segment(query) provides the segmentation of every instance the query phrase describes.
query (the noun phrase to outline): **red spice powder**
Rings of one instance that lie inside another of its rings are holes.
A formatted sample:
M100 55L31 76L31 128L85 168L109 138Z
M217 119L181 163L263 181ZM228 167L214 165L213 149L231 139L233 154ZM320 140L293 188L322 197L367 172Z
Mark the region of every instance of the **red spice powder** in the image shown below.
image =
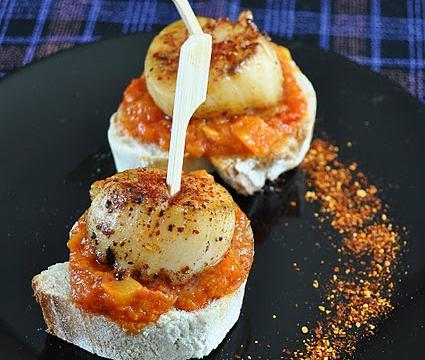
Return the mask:
M401 246L399 233L386 214L387 208L379 197L377 187L370 184L364 173L358 171L355 163L347 165L341 162L338 157L339 148L322 140L315 140L302 165L307 177L307 184L309 188L305 195L306 201L319 203L320 209L318 217L320 222L328 221L333 229L338 233L337 249L341 257L341 263L334 269L334 273L327 281L320 280L326 290L326 302L317 308L326 315L325 321L318 323L303 342L303 348L291 353L292 357L296 359L322 360L339 359L352 355L356 348L356 343L363 337L373 334L378 320L386 316L393 308L391 302L394 286L393 279Z

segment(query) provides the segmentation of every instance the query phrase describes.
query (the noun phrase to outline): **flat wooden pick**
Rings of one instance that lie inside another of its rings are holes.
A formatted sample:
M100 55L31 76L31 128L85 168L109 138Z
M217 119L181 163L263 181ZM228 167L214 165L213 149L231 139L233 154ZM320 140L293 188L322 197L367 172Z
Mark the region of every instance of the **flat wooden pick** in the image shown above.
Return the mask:
M181 48L177 75L175 95L172 120L172 125L168 164L167 175L167 185L172 196L180 191L181 179L183 164L186 132L189 121L195 111L206 99L210 61L212 48L212 38L210 34L201 33L192 34L183 44Z
M191 35L197 33L203 33L200 25L188 1L186 0L172 0L175 5L186 27Z

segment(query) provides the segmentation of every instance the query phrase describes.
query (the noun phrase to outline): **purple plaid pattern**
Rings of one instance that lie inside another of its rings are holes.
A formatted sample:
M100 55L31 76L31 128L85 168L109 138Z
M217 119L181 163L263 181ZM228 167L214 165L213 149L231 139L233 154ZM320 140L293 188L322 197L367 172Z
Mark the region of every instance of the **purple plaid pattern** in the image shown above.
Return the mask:
M337 52L396 81L424 102L424 92L425 0L408 0L404 1L380 0L270 0L263 1L243 0L199 0L192 3L197 14L207 16L220 17L227 16L234 19L242 9L252 9L258 26L271 34L303 41ZM134 32L156 30L177 19L178 15L171 1L163 0L20 0L0 0L0 77L35 60L52 54L58 51L75 45L99 40L105 37Z

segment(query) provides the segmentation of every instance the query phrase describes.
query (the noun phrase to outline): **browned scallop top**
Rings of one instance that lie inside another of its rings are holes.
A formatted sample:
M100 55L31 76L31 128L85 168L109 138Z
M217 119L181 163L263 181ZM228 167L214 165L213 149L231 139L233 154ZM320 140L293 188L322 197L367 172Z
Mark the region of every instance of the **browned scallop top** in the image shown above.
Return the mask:
M157 203L168 203L168 205L182 205L182 206L195 209L206 208L210 199L227 192L223 187L214 182L213 177L204 171L199 171L182 174L181 187L180 191L174 196L170 195L166 182L166 171L161 169L151 169L139 168L125 171L114 175L104 180L100 180L93 183L90 190L90 194L92 199L103 189L111 186L114 190L110 192L109 202L105 205L112 211L115 209L121 209L130 203L139 204L147 200Z
M198 18L204 32L211 34L213 39L211 60L210 81L221 77L224 75L231 75L235 73L241 65L256 53L261 41L266 39L265 35L261 33L253 22L253 18L250 11L246 11L241 13L237 21L233 22L227 18L211 19L213 18ZM170 25L157 36L161 38L160 42L167 45L159 48L150 49L149 51L154 51L152 55L157 61L161 69L160 74L168 79L174 79L176 76L179 57L179 49L188 36L188 32L184 26L183 22L179 21ZM155 69L151 68L145 71L152 71Z

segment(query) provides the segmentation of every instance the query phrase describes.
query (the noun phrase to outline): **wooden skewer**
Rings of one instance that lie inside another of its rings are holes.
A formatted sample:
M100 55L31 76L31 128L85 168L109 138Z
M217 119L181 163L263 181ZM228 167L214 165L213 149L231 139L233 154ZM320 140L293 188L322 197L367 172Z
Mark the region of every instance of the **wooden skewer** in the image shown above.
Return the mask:
M180 191L186 133L187 127L190 119L194 112L206 99L210 61L212 48L212 39L210 34L203 33L199 23L194 14L187 0L173 0L190 34L189 38L184 42L180 50L180 55L177 76L172 121L172 126L169 153L167 173L167 183L171 195L173 196Z
M187 0L172 0L175 5L185 25L188 30L190 35L197 34L195 33L201 34L203 33L202 29L189 3Z

